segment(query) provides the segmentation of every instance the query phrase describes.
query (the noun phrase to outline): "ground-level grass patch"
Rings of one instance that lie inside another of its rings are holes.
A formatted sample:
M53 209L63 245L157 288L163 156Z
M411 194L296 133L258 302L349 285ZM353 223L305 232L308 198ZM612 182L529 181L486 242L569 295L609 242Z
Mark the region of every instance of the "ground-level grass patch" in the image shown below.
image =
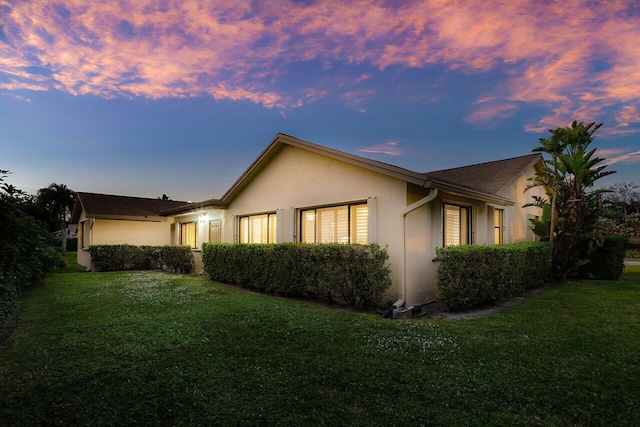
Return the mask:
M243 292L202 279L155 272L55 274L28 295L22 317L6 352L0 353L0 420L7 425L61 424L100 425L234 425L241 424L386 425L390 424L465 425L633 425L640 417L640 329L640 271L628 268L622 281L565 283L552 288L494 316L475 320L455 321L423 318L409 321L391 321L370 313L334 310L322 306Z

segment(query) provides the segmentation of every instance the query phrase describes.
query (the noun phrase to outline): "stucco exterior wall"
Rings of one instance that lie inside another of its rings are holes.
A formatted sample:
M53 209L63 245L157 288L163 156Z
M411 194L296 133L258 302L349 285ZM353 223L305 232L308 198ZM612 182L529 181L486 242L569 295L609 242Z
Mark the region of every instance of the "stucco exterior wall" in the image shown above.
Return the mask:
M534 241L534 236L531 230L531 224L529 220L531 216L542 216L542 209L535 207L530 207L522 208L525 204L533 202L533 196L546 197L544 187L534 187L524 192L524 190L529 183L528 178L535 175L535 169L532 165L527 170L523 171L517 179L499 193L501 195L509 198L515 202L513 206L506 209L505 229L508 238L507 242L512 243L530 241Z
M171 243L171 219L159 222L120 220L115 220L95 219L92 229L92 245L115 244L146 245L160 246Z
M377 244L388 247L393 284L388 294L390 300L398 294L398 259L401 255L399 244L400 211L406 206L407 197L406 182L353 165L292 146L284 146L260 171L258 175L230 202L228 211L224 220L223 242L235 242L237 232L233 218L238 216L269 212L275 212L278 216L278 236L282 238L281 242L292 242L299 241L299 209L361 201L366 202L369 197L376 197L376 219L375 230L369 229L369 235L375 235Z

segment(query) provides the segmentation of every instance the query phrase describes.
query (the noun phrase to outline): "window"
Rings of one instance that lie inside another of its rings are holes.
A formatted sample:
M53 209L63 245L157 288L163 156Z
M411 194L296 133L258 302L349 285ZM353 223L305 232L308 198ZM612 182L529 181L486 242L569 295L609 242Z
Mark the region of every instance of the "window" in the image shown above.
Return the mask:
M469 232L470 228L470 208L467 207L445 204L444 207L443 221L444 237L444 246L456 246L470 244Z
M494 208L494 244L500 244L504 243L503 228L504 230L504 210Z
M366 204L358 204L356 205L345 205L305 210L301 211L301 242L306 243L347 243L368 244L368 208Z
M193 249L197 248L197 222L190 222L188 223L180 223L180 244L188 246Z
M239 224L240 228L239 233L239 243L245 243L259 244L262 243L276 243L277 219L275 213L270 213L268 214L264 214L240 217Z

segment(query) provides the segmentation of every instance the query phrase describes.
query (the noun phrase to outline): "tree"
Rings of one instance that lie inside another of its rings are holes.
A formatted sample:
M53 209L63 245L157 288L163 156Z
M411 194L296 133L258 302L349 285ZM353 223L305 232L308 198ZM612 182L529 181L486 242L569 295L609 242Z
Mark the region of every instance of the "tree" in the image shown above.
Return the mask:
M166 194L162 194L162 196L160 197L158 197L158 199L167 201L171 201L172 199L168 196Z
M633 183L623 182L619 182L610 186L606 195L605 196L605 201L612 206L620 211L624 217L632 213L640 213L637 210L640 205L640 185Z
M552 136L548 139L540 139L541 147L532 150L548 154L551 159L545 159L545 166L537 173L529 187L544 186L547 190L547 198L534 196L534 202L527 205L550 209L550 221L533 221L534 231L543 239L546 235L551 246L551 278L564 280L571 274L576 272L581 263L585 261L599 238L597 225L600 214L600 194L607 190L590 190L598 179L616 172L604 170L607 165L601 165L604 159L595 156L596 148L590 148L595 132L603 125L593 123L585 124L574 121L570 127L550 130Z
M58 247L53 237L44 225L26 213L22 208L24 201L24 193L12 186L3 183L10 172L0 169L0 332L4 329L6 320L16 314L17 302L22 292L37 283L43 276L48 271L64 262L62 255L62 248Z
M52 183L48 187L40 189L37 196L37 202L38 206L49 214L49 218L52 225L61 231L62 247L66 247L68 223L75 200L76 194L65 185L61 184Z

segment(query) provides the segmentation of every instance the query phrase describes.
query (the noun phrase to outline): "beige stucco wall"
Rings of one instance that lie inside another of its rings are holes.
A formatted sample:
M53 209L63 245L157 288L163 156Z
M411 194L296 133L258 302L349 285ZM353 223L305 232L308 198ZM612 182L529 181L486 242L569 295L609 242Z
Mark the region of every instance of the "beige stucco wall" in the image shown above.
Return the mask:
M223 234L223 242L233 242L235 238L234 216L238 216L275 211L278 216L278 234L284 242L298 241L299 210L305 208L346 203L366 200L371 197L375 197L377 223L374 230L369 230L370 236L374 234L379 245L388 247L394 286L388 292L388 299L396 298L398 291L398 259L401 254L399 243L400 211L406 206L407 200L406 182L337 160L292 146L284 146L261 170L248 186L230 202L224 221Z
M514 205L506 210L507 217L505 221L506 233L508 236L508 242L513 243L533 240L533 236L529 219L530 216L542 216L542 209L535 207L530 207L522 208L525 204L533 202L533 196L546 197L544 188L540 186L531 188L524 193L524 189L531 183L527 179L535 174L535 168L532 166L521 173L519 177L508 186L500 192L500 195L514 200Z

